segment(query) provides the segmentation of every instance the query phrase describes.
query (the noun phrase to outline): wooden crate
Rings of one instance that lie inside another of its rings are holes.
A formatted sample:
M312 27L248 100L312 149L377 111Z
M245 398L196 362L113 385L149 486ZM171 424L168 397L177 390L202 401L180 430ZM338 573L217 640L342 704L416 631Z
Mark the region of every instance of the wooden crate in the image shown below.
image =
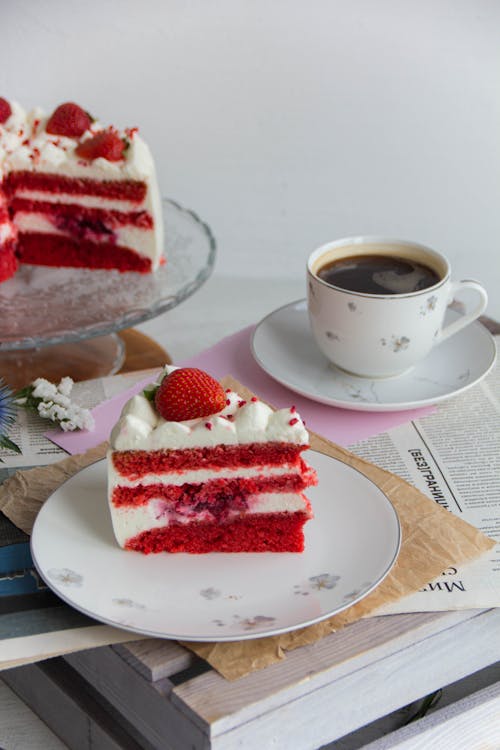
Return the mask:
M172 750L261 750L281 748L305 750L324 746L432 692L495 663L500 657L500 629L500 610L401 615L368 619L354 624L315 643L290 652L284 661L230 683L188 650L173 642L153 639L85 651L2 673L5 680L49 725L74 750L134 748ZM493 688L470 705L471 717L479 721L485 710L498 710L499 697ZM408 744L422 722L418 722L404 733L401 748L446 747L473 749L475 745L446 744L440 745ZM373 750L400 747L396 744L372 744ZM500 748L500 726L492 725L489 731L496 736ZM453 731L453 722L447 717L449 731ZM389 742L388 736L375 742Z

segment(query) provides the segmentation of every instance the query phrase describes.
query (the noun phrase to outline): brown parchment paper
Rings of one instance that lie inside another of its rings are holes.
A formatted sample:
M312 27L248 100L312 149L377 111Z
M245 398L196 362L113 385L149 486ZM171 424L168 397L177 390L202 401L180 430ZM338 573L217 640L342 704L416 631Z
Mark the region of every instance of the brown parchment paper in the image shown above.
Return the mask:
M310 432L311 448L340 460L358 470L380 487L393 504L398 514L402 531L402 543L397 562L387 577L372 593L356 604L333 617L311 626L280 635L242 641L208 643L182 642L182 644L204 659L226 679L233 680L285 658L287 651L311 643L355 621L376 613L379 607L420 589L451 565L458 565L475 559L494 546L495 542L477 529L444 509L400 478L360 458L328 440ZM41 505L60 484L81 469L105 456L107 444L103 443L83 454L72 456L52 465L18 472L4 482L0 489L0 510L17 526L29 534ZM225 388L230 387L249 399L253 394L230 375L221 380Z

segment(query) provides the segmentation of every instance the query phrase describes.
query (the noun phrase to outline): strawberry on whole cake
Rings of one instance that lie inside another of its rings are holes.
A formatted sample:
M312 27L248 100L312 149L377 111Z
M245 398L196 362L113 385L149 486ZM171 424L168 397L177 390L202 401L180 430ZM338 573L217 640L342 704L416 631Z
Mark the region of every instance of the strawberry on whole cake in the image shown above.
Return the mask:
M275 411L255 397L245 400L232 390L226 390L210 375L198 369L166 367L159 382L129 400L111 434L108 456L108 498L115 536L120 547L145 553L165 551L194 553L223 552L301 552L304 548L303 526L312 516L311 506L303 491L317 482L315 472L300 456L309 446L309 436L295 407Z
M112 269L145 273L156 270L162 260L163 244L162 210L152 154L135 127L120 131L113 127L104 127L74 102L63 103L48 117L38 107L27 114L18 104L0 97L0 282L15 274L18 263L52 266Z

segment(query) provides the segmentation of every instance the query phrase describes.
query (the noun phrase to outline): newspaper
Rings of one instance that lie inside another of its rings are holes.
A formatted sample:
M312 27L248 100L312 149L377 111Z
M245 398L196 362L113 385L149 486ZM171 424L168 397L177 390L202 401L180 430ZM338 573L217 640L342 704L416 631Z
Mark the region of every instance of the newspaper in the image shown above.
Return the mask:
M491 373L480 383L462 395L440 404L433 414L400 426L349 447L354 453L400 476L452 513L460 517L500 543L500 366L498 362ZM496 545L487 555L472 563L459 567L450 567L437 579L428 583L422 590L380 610L383 614L474 608L500 607L500 544Z

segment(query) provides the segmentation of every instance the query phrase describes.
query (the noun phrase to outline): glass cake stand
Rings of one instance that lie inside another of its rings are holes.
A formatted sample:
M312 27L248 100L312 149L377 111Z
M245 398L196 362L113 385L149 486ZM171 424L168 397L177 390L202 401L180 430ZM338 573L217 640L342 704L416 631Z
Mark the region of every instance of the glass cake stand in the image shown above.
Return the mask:
M192 211L167 198L163 202L166 263L154 274L67 268L57 268L23 265L12 279L0 284L0 377L16 388L22 379L24 385L37 377L44 375L52 362L66 363L69 370L64 373L73 377L71 367L79 373L78 379L113 374L119 370L124 358L124 345L117 332L155 317L173 308L196 291L210 276L215 263L216 243L209 226Z

